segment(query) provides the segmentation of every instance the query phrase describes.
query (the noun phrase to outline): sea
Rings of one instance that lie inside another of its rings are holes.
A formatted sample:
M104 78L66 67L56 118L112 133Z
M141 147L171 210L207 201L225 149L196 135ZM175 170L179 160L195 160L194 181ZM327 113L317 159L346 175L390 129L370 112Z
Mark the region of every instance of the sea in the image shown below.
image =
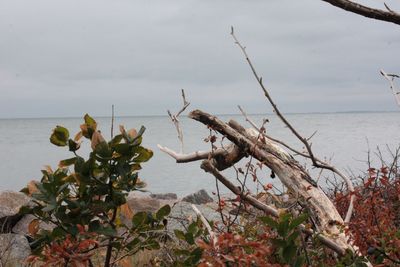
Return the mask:
M397 149L400 143L400 112L350 112L344 113L289 114L285 116L304 137L313 136L310 140L315 155L328 161L349 175L360 175L368 169L368 158L372 165L378 167L382 165L381 158L389 162L391 158L391 153ZM51 144L49 138L53 128L59 125L68 128L72 136L79 131L79 125L83 123L83 118L39 118L37 119L0 119L0 190L20 190L31 180L41 180L41 169L47 165L55 169L59 161L73 156L66 147L58 147ZM142 125L146 127L142 145L154 151L153 159L143 164L139 177L147 183L146 190L153 193L175 193L180 197L205 188L209 193L216 192L216 182L214 177L200 169L200 161L179 164L172 158L158 149L158 144L180 152L181 147L175 127L168 116L144 116L142 117L116 117L113 124L114 134L118 133L120 125L124 125L126 129L134 128L139 129ZM210 149L210 143L205 141L211 132L201 123L182 116L179 121L183 131L184 153ZM283 141L299 150L304 150L302 145L274 114L249 116L258 126L267 118L266 128L268 135ZM260 183L253 183L252 177L248 178L247 184L251 190L259 190L259 184L276 183L277 179L270 178L270 170L264 168L257 172ZM298 159L323 185L329 179L333 179L332 173L325 171L320 175L319 170L313 169L309 162ZM111 118L97 117L98 127L107 139L111 134ZM232 119L237 121L246 127L251 127L241 115L220 115L219 118L225 121ZM79 153L83 156L87 156L91 145L85 140ZM239 178L235 170L228 170L223 173L234 182ZM237 167L245 171L248 160L238 162ZM228 140L222 140L221 136L217 136L217 146L221 142L228 144ZM223 185L218 188L224 192Z

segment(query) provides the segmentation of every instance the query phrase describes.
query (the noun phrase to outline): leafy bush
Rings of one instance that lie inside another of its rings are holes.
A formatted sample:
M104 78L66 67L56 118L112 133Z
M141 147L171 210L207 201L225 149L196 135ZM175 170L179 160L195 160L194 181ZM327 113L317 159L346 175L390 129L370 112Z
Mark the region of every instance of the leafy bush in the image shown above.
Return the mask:
M111 266L116 262L143 249L159 249L159 238L162 233L166 223L165 218L170 212L170 206L164 206L155 214L148 214L143 212L133 215L126 203L126 198L129 192L143 188L145 184L138 178L138 172L141 168L141 163L148 161L153 155L152 151L141 146L142 138L145 128L143 127L137 132L133 129L127 131L121 126L120 133L107 143L98 129L96 121L88 115L84 115L84 121L74 139L70 139L70 133L65 127L58 126L54 129L49 141L55 145L68 148L75 156L60 161L58 170L53 171L49 168L42 171L43 177L40 182L35 184L35 188L27 187L23 191L32 195L34 205L23 207L21 213L34 215L37 219L31 222L30 229L34 239L32 243L33 254L28 261L34 262L41 261L48 265L69 264L73 266L92 265L92 257L96 249L104 254L104 266ZM78 154L83 137L90 140L92 151L86 160ZM55 227L51 230L39 230L39 222L50 223ZM131 221L123 221L120 217L121 213L132 217Z
M353 216L346 230L362 254L369 256L370 261L378 266L398 266L400 263L400 178L399 171L397 167L397 156L395 162L388 167L384 166L379 169L369 168L367 175L360 177L359 183L354 193L356 197ZM344 214L347 208L351 194L342 190L337 190L333 195L334 201L339 211Z

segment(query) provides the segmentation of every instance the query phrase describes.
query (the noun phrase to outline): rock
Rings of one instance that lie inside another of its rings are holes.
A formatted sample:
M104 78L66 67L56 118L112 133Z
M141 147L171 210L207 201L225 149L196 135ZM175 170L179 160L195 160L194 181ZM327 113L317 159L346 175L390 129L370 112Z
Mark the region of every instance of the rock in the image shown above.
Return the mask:
M127 202L129 206L134 213L141 212L141 211L152 212L152 213L158 210L161 206L161 202L158 200L154 198L146 197L128 197Z
M15 225L12 229L12 233L28 236L30 236L29 229L28 230L29 225L35 218L33 215L29 214L24 216L15 224ZM51 231L55 226L54 224L48 223L40 222L39 227L39 229L47 230Z
M197 219L197 215L192 208L191 203L181 201L177 203L172 207L170 215L168 217L168 221L167 228L170 230L178 229L183 230L193 221ZM196 205L196 206L205 218L210 221L221 221L220 213L213 208L205 205Z
M12 228L18 221L22 216L18 214L19 210L22 206L30 204L30 198L24 194L20 192L6 191L2 191L0 194L0 233L10 232Z
M202 189L197 192L187 196L182 199L182 201L183 201L199 205L208 203L213 202L213 200L204 189Z
M29 244L27 240L24 236L15 234L0 234L0 266L8 267L25 266L22 262L31 254L31 250Z
M164 200L175 200L177 199L177 195L174 193L160 193L158 194L150 194L151 199L152 198Z

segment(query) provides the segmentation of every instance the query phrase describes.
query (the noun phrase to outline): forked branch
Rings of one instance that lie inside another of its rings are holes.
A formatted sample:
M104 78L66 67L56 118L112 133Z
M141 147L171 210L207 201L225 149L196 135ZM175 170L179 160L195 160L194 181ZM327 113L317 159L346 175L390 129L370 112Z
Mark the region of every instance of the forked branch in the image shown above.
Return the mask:
M354 188L353 184L350 179L335 167L317 158L314 154L311 148L311 144L309 142L309 138L304 137L295 129L281 112L268 91L263 82L262 77L259 76L255 68L246 51L246 49L239 41L236 36L234 32L234 28L231 26L231 34L235 42L243 53L249 66L251 69L253 74L261 88L265 96L276 114L280 119L290 130L303 144L307 151L307 153L303 153L296 150L292 148L286 144L278 140L272 138L263 133L265 137L269 138L271 140L280 144L299 155L310 159L314 167L330 170L340 176L345 182L351 195L348 210L345 217L344 222L347 223L350 221L353 211L355 196L353 193L354 192ZM246 119L249 123L251 121L239 105L239 108ZM258 130L254 123L252 121L250 124Z
M168 114L175 126L178 134L178 138L181 144L181 148L180 152L183 153L184 149L183 134L182 128L180 126L179 120L178 118L181 113L185 111L185 110L190 104L186 99L184 91L184 89L182 89L183 106L174 116L168 109Z

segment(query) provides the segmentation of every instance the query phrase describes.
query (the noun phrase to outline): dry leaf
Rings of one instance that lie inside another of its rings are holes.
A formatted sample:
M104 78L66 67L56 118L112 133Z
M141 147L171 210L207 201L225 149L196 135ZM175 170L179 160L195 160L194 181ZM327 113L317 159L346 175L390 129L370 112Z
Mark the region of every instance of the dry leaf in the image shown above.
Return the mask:
M137 136L137 131L134 129L130 129L127 134L128 134L128 136L132 139Z
M101 134L100 131L97 131L93 133L91 140L91 148L94 150L99 143L105 142L105 140Z
M29 223L28 228L28 230L29 234L34 235L39 231L39 225L40 223L38 219L34 219Z
M75 142L76 140L76 142L80 140L82 137L83 136L82 131L80 131L75 135L74 140Z
M37 181L33 180L32 180L27 184L28 192L28 196L31 196L33 193L38 192L38 189L36 185Z
M132 210L129 206L128 203L126 203L120 206L120 213L126 218L130 220L131 218L132 220L133 215L134 215Z

